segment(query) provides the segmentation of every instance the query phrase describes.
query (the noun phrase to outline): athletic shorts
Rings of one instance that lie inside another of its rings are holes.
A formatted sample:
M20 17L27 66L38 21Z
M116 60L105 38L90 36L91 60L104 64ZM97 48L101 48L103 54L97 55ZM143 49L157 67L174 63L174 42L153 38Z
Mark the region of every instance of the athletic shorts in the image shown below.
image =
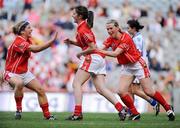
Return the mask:
M5 71L3 75L3 79L8 82L10 78L14 77L18 77L22 78L24 86L25 86L31 81L36 78L35 77L30 71L25 72L27 73L20 74L12 73L8 71Z
M106 75L106 64L105 60L101 55L95 54L89 54L91 55L82 56L79 64L79 68L86 71L90 73L97 74L95 75L99 74L103 74Z
M138 79L139 80L143 78L147 78L150 77L150 74L148 66L144 60L143 58L140 58L138 62L132 64L128 64L122 65L121 72L120 74L123 75L131 75Z

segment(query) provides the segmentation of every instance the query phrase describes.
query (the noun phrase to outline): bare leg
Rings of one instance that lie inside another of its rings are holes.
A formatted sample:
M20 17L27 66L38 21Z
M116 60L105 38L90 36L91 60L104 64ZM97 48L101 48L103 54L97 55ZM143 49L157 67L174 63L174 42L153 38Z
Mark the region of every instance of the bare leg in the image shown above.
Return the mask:
M175 115L171 107L162 96L158 91L153 90L152 85L151 87L152 83L152 80L151 82L150 78L144 78L140 80L141 86L142 84L143 89L146 94L147 95L151 97L160 103L164 108L166 110L170 121L174 121L175 119Z
M73 82L73 88L75 100L75 106L73 115L72 115L65 119L68 120L81 120L83 119L82 112L82 85L90 78L90 74L87 72L81 69L77 69L79 70L77 71Z
M82 85L90 78L90 74L87 72L83 70L79 69L78 70L76 73L73 83L73 90L75 98L75 104L78 105L82 105Z
M50 120L55 120L56 118L54 116L50 115L49 109L49 105L48 102L47 97L43 88L39 82L38 80L34 79L28 83L26 87L36 92L38 96L38 99L40 106L42 109L45 119Z
M95 86L98 93L102 95L114 105L118 102L117 98L115 97L111 91L104 86L105 84L105 76L103 75L95 75L97 76L93 77L93 82Z
M15 119L16 119L20 120L21 118L22 106L23 92L23 87L24 87L22 79L19 77L11 77L8 82L13 89L15 89L14 98L16 102L16 110L17 110L15 114Z
M139 86L141 85L137 85L133 84L131 85L132 93L144 99L149 102L150 102L151 98L145 94L141 87Z
M22 79L19 77L13 77L8 80L10 81L8 81L11 87L14 88L15 91L14 96L16 103L17 111L20 111L21 113L22 109L22 105L23 91L23 87L24 87Z
M32 81L28 83L26 87L36 92L38 96L38 100L40 105L43 104L47 103L48 102L47 97L43 88L39 82L38 80L34 79Z
M135 120L140 118L139 113L136 109L134 105L133 99L131 98L129 93L128 91L129 87L133 80L134 79L133 76L125 75L121 75L120 80L121 83L120 84L118 91L121 98L124 103L130 110L133 115L135 115L135 119L133 116L132 120ZM137 119L136 117L137 114Z
M134 94L133 89L133 85L131 84L128 90L129 94L134 101Z
M116 109L119 113L118 114L121 121L124 121L126 117L126 111L122 105L113 94L111 91L104 86L105 82L105 76L103 75L97 75L93 77L92 77L94 85L95 85L97 92L103 96L114 105Z

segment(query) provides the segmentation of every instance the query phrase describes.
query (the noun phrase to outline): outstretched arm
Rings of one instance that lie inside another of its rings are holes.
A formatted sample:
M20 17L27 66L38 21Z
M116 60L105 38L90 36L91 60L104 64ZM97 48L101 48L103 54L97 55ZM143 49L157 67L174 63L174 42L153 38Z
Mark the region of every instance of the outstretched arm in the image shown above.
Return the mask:
M116 57L123 52L123 49L119 48L115 48L117 49L115 51L111 51L101 50L99 51L107 56L114 57Z
M31 45L29 46L29 50L35 53L37 52L44 51L42 50L46 49L51 46L56 39L58 34L58 32L56 32L54 36L46 43L39 45Z
M3 81L3 74L0 70L0 87L2 85Z
M69 39L70 38L66 39L65 38L64 43L69 44L76 45L74 46L79 46L77 42Z

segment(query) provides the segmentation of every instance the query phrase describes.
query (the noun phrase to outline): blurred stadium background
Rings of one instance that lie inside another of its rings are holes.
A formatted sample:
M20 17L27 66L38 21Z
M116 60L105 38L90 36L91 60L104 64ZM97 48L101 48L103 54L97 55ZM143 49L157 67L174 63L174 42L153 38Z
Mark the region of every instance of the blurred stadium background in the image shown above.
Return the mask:
M122 28L126 31L126 21L131 18L138 18L141 23L145 26L144 30L142 31L145 38L146 45L148 52L149 63L151 71L151 75L154 83L153 87L161 92L166 99L174 106L176 113L180 113L180 43L180 0L108 0L0 0L0 74L2 75L4 68L5 60L8 47L15 37L11 32L11 26L21 20L29 20L33 26L33 40L38 44L45 42L56 29L59 33L58 40L54 41L54 46L40 53L32 54L29 64L30 69L36 76L46 90L49 101L51 111L56 112L69 112L73 110L74 101L71 86L74 75L77 68L78 59L76 58L76 54L80 49L76 47L67 45L62 42L66 38L73 38L74 36L76 27L72 20L70 11L71 7L81 4L89 7L95 14L94 26L93 30L95 34L98 45L101 45L107 34L105 28L105 24L108 19L114 19L118 20ZM115 110L111 104L102 97L96 93L91 81L88 81L83 88L84 92L83 107L83 112L115 112ZM13 96L13 90L4 82L0 78L0 111L15 111L15 104ZM107 69L108 73L107 77L106 86L110 89L115 92L119 81L118 80L119 75L118 68L119 68L115 61L112 61L112 58L107 58ZM40 111L36 96L31 90L24 89L25 93L23 101L23 111ZM140 112L152 112L152 108L145 101L140 98L136 97L135 104Z

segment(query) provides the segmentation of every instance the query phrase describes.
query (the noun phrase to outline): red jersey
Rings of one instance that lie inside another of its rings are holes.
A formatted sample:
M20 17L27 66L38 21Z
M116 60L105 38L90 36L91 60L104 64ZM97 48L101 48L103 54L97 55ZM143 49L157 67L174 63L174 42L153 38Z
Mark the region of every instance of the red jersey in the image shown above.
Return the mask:
M10 72L20 74L24 73L28 71L28 60L31 54L31 52L27 50L29 46L31 43L31 41L30 40L26 40L22 37L21 36L17 36L13 43L9 46L6 60L5 70Z
M89 27L86 21L85 20L83 21L78 25L77 30L76 40L78 44L78 46L82 48L82 50L86 50L89 46L88 47L88 43L92 43L92 42L96 45L95 37L93 33ZM100 55L104 57L105 56L101 53L97 51L92 52Z
M117 56L117 61L118 59L119 64L125 64L134 63L138 61L141 56L140 52L137 49L132 39L129 34L128 34L124 32L123 31L121 39L119 40L111 37L107 38L103 44L104 44L106 48L107 48L111 47L115 52L116 48L120 48L123 49L123 53L122 53Z

